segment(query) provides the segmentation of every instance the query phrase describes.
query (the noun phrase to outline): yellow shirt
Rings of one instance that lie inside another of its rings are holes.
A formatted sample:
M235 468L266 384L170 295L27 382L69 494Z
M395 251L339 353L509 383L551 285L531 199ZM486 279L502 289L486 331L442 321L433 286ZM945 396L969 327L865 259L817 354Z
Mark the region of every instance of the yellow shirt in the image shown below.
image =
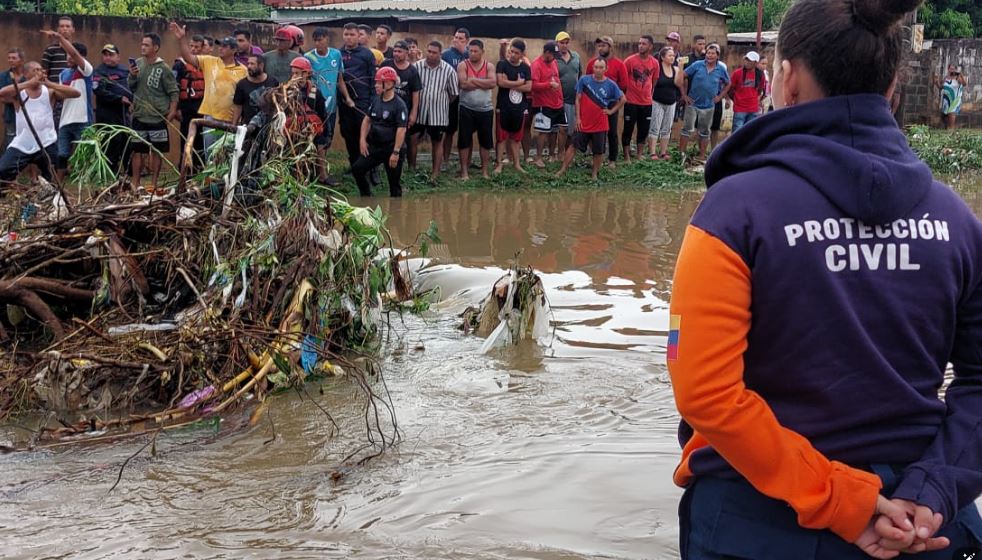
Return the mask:
M233 115L233 99L236 83L247 76L247 68L243 65L236 63L227 67L221 58L208 55L198 55L197 58L204 77L205 91L199 111L202 115L210 116L215 119L227 122L231 122Z
M384 57L384 53L379 50L374 48L370 48L372 53L375 58L377 67L383 63Z

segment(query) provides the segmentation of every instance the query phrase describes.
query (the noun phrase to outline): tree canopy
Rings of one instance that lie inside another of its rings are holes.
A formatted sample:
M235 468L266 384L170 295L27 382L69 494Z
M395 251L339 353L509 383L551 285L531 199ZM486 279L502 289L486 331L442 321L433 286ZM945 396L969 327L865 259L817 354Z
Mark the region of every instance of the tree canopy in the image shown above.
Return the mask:
M49 13L69 14L122 16L153 17L224 17L248 19L267 18L270 10L259 0L73 0L44 0L41 4L42 10ZM6 9L31 12L36 11L38 3L33 0L0 0Z

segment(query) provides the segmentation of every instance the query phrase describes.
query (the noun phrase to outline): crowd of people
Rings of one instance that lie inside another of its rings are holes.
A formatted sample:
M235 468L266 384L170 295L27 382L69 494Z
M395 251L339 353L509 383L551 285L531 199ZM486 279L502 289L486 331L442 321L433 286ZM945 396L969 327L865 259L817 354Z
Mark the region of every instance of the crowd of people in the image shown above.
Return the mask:
M194 165L206 162L218 129L247 124L259 113L259 100L265 91L291 82L306 97L307 119L317 120L317 181L334 185L324 158L337 129L344 142L350 169L363 195L380 183L379 167L385 167L391 195L400 195L403 164L415 170L419 145L428 139L431 147L431 181L447 170L454 147L458 151L461 179L469 179L475 139L483 178L508 166L524 173L523 163L543 169L550 158L562 163L559 174L566 173L578 150L593 154L592 176L596 178L606 153L609 166L642 158L667 159L673 122L682 121L680 143L683 153L693 132L698 131L699 158L705 158L709 144L717 142L724 102L735 104L734 129L760 113L769 88L763 59L752 51L732 77L719 59L720 47L693 36L691 51L682 56L680 34L671 31L660 49L651 35L640 36L636 52L622 60L613 55L614 41L607 36L595 39L597 55L585 62L570 46L571 34L562 31L535 56L521 38L499 41L498 61L490 61L485 44L461 27L446 47L437 40L421 46L412 38L394 41L391 27L344 24L341 45L331 46L327 28L313 30L313 45L306 44L303 29L288 25L275 30L273 50L263 52L247 29L235 29L229 36L219 39L192 33L172 22L167 39L150 32L142 37L139 55L126 58L114 43L103 44L99 66L90 62L87 46L76 41L72 18L62 17L55 30L41 32L50 42L38 63L28 62L22 49L9 49L9 70L0 75L0 92L7 132L0 167L0 186L16 180L23 171L49 178L65 176L75 143L92 122L131 128L135 136L119 135L106 152L115 169L129 173L130 187L154 192L160 188L161 155L169 151L172 135L178 132L182 153L193 119L205 119L203 132L194 136ZM171 63L158 56L164 39L176 41L181 56ZM617 138L622 112L624 129Z

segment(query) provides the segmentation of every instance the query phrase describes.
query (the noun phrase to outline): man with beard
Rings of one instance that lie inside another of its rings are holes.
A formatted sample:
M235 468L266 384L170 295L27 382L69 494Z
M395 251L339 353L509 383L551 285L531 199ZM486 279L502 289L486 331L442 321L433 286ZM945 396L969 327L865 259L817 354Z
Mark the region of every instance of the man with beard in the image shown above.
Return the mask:
M607 63L606 78L614 81L622 92L626 90L628 77L624 63L613 55L612 50L614 43L612 38L606 36L596 39L595 44L597 51L597 56L588 61L586 72L589 76L593 74L593 63L599 58L603 58ZM619 111L608 115L609 127L607 133L608 165L613 168L617 159L619 142L617 129L618 127Z
M267 89L278 86L279 82L265 72L265 66L264 55L250 54L247 58L246 66L247 70L247 77L239 81L236 85L233 97L233 113L232 124L236 125L248 123L259 110L258 103L259 96Z

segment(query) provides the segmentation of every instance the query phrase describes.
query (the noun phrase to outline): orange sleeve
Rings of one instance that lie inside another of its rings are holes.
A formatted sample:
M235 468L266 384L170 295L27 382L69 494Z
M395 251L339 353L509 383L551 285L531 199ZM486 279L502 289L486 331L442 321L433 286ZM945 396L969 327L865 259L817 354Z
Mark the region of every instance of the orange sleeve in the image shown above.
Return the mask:
M690 224L687 229L676 267L671 305L672 333L669 340L668 365L677 406L682 417L696 432L683 450L682 461L675 474L675 483L685 486L692 477L689 462L692 452L708 444L758 490L767 496L787 502L796 512L800 526L812 529L829 529L848 542L854 541L871 520L882 483L876 475L826 458L805 437L781 425L768 404L757 393L745 387L743 358L751 322L751 278L749 268L739 255L719 239Z

